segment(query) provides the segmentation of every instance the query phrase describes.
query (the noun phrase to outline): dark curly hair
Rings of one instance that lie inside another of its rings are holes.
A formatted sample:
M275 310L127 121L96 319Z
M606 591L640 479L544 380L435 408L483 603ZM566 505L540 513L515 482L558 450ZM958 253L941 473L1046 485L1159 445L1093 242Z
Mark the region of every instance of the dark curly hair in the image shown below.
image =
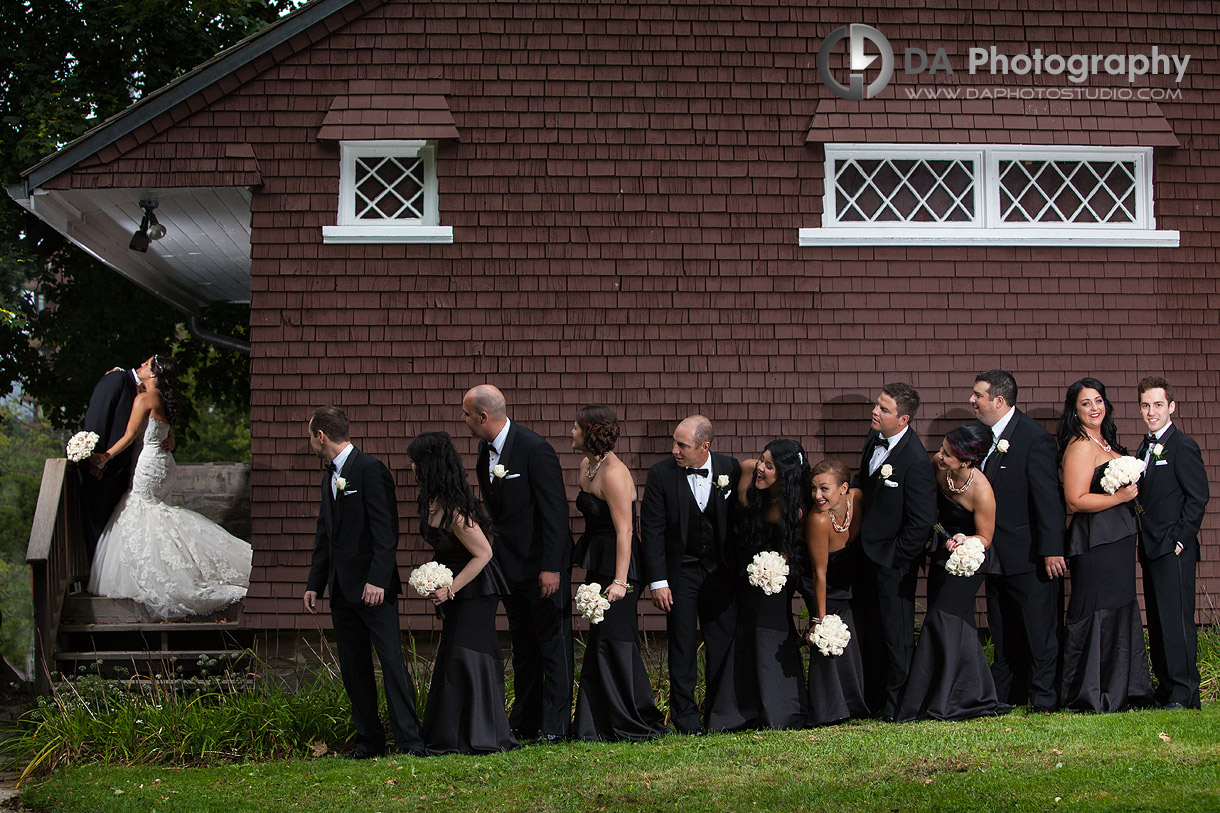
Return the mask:
M153 354L149 370L156 379L157 390L161 397L170 424L175 425L179 416L180 406L179 397L176 389L179 370L176 360L167 355Z
M577 413L577 423L584 434L584 447L591 455L603 456L613 449L620 435L617 415L611 407L600 404L593 404L582 407Z
M1088 388L1096 390L1102 397L1105 409L1101 427L1102 439L1120 454L1125 455L1127 448L1118 443L1116 426L1113 416L1113 407L1107 396L1104 384L1095 378L1085 377L1072 384L1067 391L1058 431L1059 459L1061 460L1068 445L1075 439L1088 439L1088 434L1081 423L1077 413L1077 403L1082 390Z
M793 574L803 573L806 558L802 518L809 505L811 482L811 471L808 458L799 442L788 439L776 439L765 445L764 452L769 451L776 469L779 488L780 530L779 536L781 551L787 559ZM765 516L767 500L764 493L759 491L752 478L746 493L746 502L739 525L739 539L744 551L751 555L766 549L771 535Z
M422 533L426 535L429 509L433 504L439 507L444 517L462 516L478 525L490 541L493 537L494 531L491 520L468 484L461 460L448 434L441 431L420 433L409 445L407 453L415 465L415 474L419 484L418 504Z
M991 449L993 438L992 433L988 427L976 422L962 425L951 430L945 435L945 442L952 455L963 462L975 466L979 465Z

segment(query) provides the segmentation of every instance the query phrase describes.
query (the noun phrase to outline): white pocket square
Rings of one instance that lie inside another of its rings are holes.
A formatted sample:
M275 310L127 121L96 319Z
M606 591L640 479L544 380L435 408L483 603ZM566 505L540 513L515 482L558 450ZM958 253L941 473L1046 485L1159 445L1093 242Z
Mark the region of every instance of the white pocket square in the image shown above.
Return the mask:
M894 488L898 487L899 484L896 482L888 480L883 480L883 484L888 487Z
M1160 460L1155 462L1155 465L1158 466L1168 465L1169 460Z
M501 479L508 480L517 478L521 476L518 472L513 474L509 474Z

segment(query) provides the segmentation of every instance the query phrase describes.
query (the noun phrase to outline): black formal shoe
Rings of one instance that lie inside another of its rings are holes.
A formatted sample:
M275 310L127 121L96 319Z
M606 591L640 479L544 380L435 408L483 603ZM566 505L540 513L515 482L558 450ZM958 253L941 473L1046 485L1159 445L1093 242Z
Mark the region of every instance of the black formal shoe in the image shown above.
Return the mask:
M376 758L382 756L383 751L364 746L358 746L346 757L355 760L360 760Z
M880 718L882 722L888 723L892 723L896 722L896 718L892 715L884 715Z
M1187 708L1184 704L1175 701L1162 704L1159 708L1166 710L1179 710Z
M563 736L555 734L542 734L537 738L537 743L543 745L556 745L564 743L566 740Z
M1033 705L1029 705L1028 714L1035 714L1052 713L1056 711L1054 706L1037 704Z
M390 750L392 754L410 756L423 758L429 756L428 751L424 748L398 748L396 747Z

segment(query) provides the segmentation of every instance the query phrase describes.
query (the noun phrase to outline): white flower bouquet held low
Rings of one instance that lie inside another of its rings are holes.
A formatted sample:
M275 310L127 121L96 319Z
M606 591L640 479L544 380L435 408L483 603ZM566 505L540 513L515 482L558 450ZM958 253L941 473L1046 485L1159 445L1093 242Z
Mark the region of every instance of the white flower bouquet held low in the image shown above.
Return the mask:
M1113 494L1125 486L1137 483L1144 470L1144 462L1132 456L1122 456L1111 461L1106 467L1100 482L1101 487L1109 494Z
M752 562L746 567L750 585L761 589L768 595L778 594L784 588L789 572L789 565L782 555L774 551L763 551L754 555Z
M431 596L437 590L451 587L454 575L450 568L435 561L430 561L414 569L409 578L408 583L421 595L426 597Z
M808 640L810 644L816 647L823 656L837 656L842 655L851 638L850 630L838 614L828 614L810 629L808 635Z
M980 538L972 536L962 538L945 563L945 570L951 575L967 577L974 575L984 562L986 551Z
M93 452L99 440L98 434L90 431L81 431L72 436L67 445L66 454L69 460L78 463L88 459Z
M610 601L601 593L601 586L598 582L580 585L577 589L574 601L578 612L591 624L599 624L604 618L604 613L610 606Z

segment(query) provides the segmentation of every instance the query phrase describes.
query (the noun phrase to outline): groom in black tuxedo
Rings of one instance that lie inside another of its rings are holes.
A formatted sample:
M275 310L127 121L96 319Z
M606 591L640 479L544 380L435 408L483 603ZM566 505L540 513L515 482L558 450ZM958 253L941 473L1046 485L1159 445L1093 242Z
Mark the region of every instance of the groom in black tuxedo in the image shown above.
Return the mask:
M1057 673L1063 605L1065 505L1059 485L1057 444L1052 434L1016 407L1018 388L1014 377L1004 370L990 370L977 375L969 401L979 421L992 430L993 444L981 467L996 496L996 517L993 547L999 558L1001 573L987 576L988 621L994 645L992 674L1000 701L1016 706L1028 702L1034 711L1052 711L1057 705Z
M310 448L322 460L321 499L313 557L303 601L307 612L317 614L319 600L329 586L330 604L342 676L357 733L353 759L381 756L385 747L385 734L379 719L376 685L370 649L375 649L381 666L390 722L397 751L422 756L426 754L420 734L412 681L406 672L397 606L400 584L396 555L400 535L394 479L381 461L356 449L350 442L348 417L336 407L319 407L309 422Z
M463 418L473 435L480 438L477 471L482 497L495 525L494 555L510 585L510 593L503 598L512 643L515 697L509 724L520 741L538 736L542 742L560 742L569 735L573 678L570 577L572 544L568 525L569 511L561 467L553 447L542 437L507 418L505 397L496 387L485 384L469 389L462 401Z
M714 433L709 419L697 414L682 421L673 434L671 456L655 464L648 474L641 510L640 526L644 576L650 587L654 605L667 613L668 657L670 677L670 717L679 733L700 733L704 728L694 696L697 677L698 626L702 628L707 685L706 698L715 696L715 682L721 673L735 626L735 586L728 563L732 549L729 514L740 477L740 462L733 457L709 452Z
M77 466L80 501L81 528L89 560L92 561L100 535L122 496L130 488L133 466L133 444L117 454L95 473L83 462ZM139 370L115 368L102 377L93 390L84 419L84 431L97 433L99 439L94 450L95 454L103 452L112 446L125 434L133 403L140 383Z
M1147 463L1139 484L1140 554L1152 665L1158 679L1157 701L1167 708L1200 708L1200 677L1197 665L1197 632L1195 624L1196 571L1199 554L1198 534L1209 497L1209 486L1199 445L1171 422L1176 407L1171 386L1163 377L1149 376L1139 383L1140 411L1148 431L1136 454Z
M914 599L918 572L932 527L937 520L936 491L933 468L925 448L909 424L921 404L917 390L905 383L885 384L874 405L871 426L854 485L862 489L864 514L860 537L860 550L867 559L864 597L861 603L871 623L857 625L871 631L879 628L883 639L882 647L873 634L864 636L868 701L871 709L889 721L897 715L901 692L906 682L914 648ZM884 685L880 685L875 676L884 674Z

